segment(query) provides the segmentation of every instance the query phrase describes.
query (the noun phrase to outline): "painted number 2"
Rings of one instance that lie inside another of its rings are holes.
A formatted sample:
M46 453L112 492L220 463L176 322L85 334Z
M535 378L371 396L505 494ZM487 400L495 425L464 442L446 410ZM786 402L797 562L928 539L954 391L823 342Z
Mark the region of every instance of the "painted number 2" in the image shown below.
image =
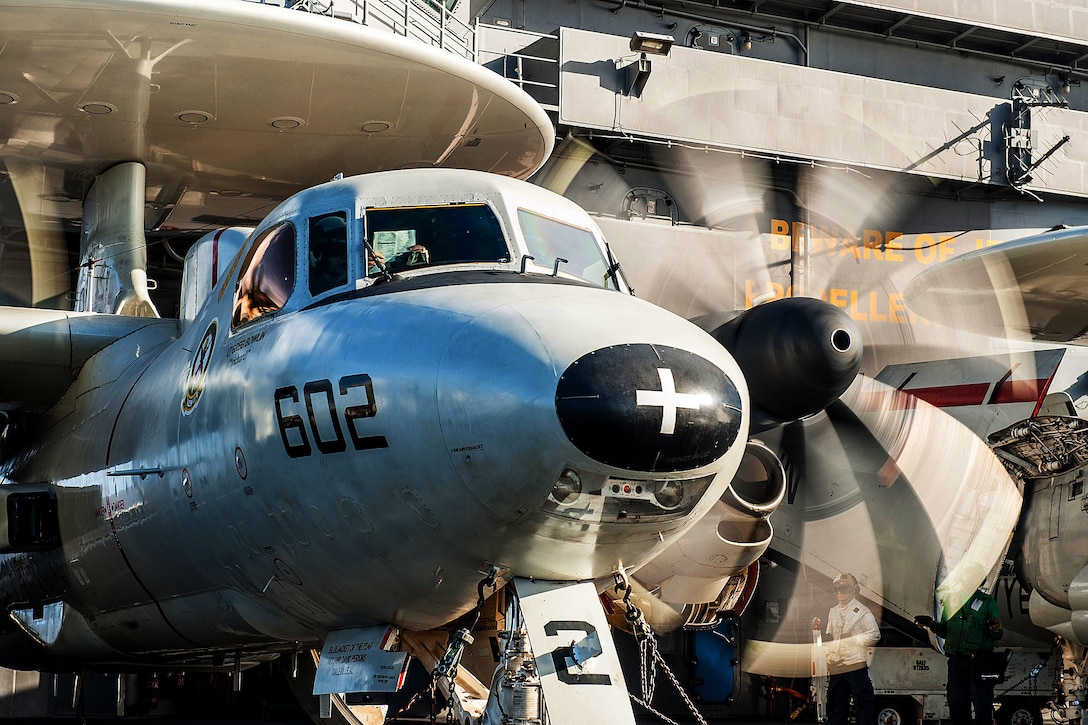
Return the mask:
M274 405L281 437L286 452L292 459L312 455L311 436L318 451L323 454L339 453L347 450L347 438L351 440L355 451L389 447L385 436L363 436L358 432L357 423L360 419L374 417L378 411L372 381L368 374L343 376L338 382L339 396L335 393L333 383L327 379L311 381L304 384L301 397L305 407L306 419L302 418L301 411L287 412L288 402L298 404L300 400L298 388L292 385L276 389L274 396ZM343 407L343 426L336 399L346 397L355 389L362 389L363 403Z
M606 674L580 673L571 671L570 666L575 660L573 646L555 648L551 654L552 661L558 680L570 685L603 685L607 686L611 684L611 678ZM583 632L588 638L596 633L596 628L588 622L578 621L553 620L545 624L544 631L547 636L557 636L560 631Z

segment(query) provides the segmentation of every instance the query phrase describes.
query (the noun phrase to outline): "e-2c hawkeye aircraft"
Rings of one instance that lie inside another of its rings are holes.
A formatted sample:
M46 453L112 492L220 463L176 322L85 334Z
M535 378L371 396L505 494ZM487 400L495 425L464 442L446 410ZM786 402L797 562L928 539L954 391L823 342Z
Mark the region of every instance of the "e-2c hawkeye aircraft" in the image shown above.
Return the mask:
M728 352L691 324L629 295L589 217L567 201L528 184L479 172L412 169L333 181L289 198L250 234L215 233L193 247L188 259L181 320L4 308L4 399L9 415L3 446L7 538L0 576L0 599L11 617L2 634L4 664L22 668L212 664L217 657L243 661L340 636L367 637L375 624L422 632L445 626L476 607L481 588L515 583L527 616L541 596L543 619L528 635L537 656L593 635L586 661L560 666L559 685L594 689L617 672L596 588L656 555L723 496L744 452L747 424L745 383Z
M773 457L754 447L738 486L729 487L745 453L748 391L736 362L716 340L683 319L631 296L592 220L572 202L523 182L469 170L404 170L333 181L292 196L250 233L227 229L204 237L188 254L180 320L21 308L3 308L4 504L0 599L10 618L0 634L4 666L27 669L243 666L272 655L325 646L316 694L382 688L403 671L404 654L384 654L395 626L400 644L450 675L465 636L435 650L420 633L443 628L480 609L485 592L513 583L524 624L498 680L521 687L529 651L553 722L589 699L615 722L632 713L597 592L665 552L668 567L652 584L669 578L674 589L718 588L757 558L763 547L725 535L746 519L760 531L782 488ZM724 522L686 554L670 546L703 519Z
M0 30L0 161L27 234L37 307L0 307L0 607L0 665L54 671L241 670L264 659L321 650L312 692L330 706L341 693L395 690L411 653L432 671L463 721L634 722L630 699L609 630L610 620L639 632L713 621L751 596L758 559L772 537L768 518L785 493L783 466L767 447L749 441L749 387L730 349L762 371L760 399L785 402L777 417L804 418L836 399L854 379L860 343L827 304L789 300L714 329L719 338L633 295L594 221L571 201L525 183L551 151L555 129L530 97L473 62L363 25L244 3L120 0L107 8L80 0L52 0L48 10L26 0L0 0L5 20ZM161 318L149 294L147 233L208 228L208 218L242 223L208 233L188 250L177 317ZM63 298L43 249L67 257L55 230L81 229L75 311L45 309ZM470 672L472 630L483 610L504 634L499 657ZM335 160L356 175L324 183Z

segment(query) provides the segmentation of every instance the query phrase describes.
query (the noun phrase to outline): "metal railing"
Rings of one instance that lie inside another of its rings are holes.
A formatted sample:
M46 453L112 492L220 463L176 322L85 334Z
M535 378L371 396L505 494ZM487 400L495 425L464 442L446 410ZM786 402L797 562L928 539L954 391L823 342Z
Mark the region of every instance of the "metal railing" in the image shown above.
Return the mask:
M477 43L476 60L480 63L522 88L547 110L558 111L560 70L559 63L559 36L555 35L480 23L476 27Z
M313 13L355 22L374 28L385 30L401 36L414 39L456 54L471 60L476 61L476 44L474 28L450 13L445 3L438 0L246 0L252 2L276 6L291 10Z

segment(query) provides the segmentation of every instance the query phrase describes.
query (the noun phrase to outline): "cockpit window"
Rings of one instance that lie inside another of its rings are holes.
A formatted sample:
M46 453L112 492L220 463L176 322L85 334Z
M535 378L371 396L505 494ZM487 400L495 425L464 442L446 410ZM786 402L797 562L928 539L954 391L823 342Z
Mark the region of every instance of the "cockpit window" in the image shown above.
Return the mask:
M596 238L589 230L567 224L523 209L518 209L518 218L527 246L528 254L534 257L535 265L552 267L557 259L567 260L559 263L559 270L574 275L592 283L611 289L616 289L616 284Z
M254 243L242 264L242 269L237 286L232 317L232 327L242 325L280 309L290 296L295 284L296 237L294 225L284 222L263 232Z
M458 205L388 208L372 208L366 210L366 230L368 244L390 273L433 266L463 263L482 262L496 263L509 261L510 255L501 227L493 211L485 204L456 204ZM369 276L379 275L382 271L373 263L368 272Z
M348 279L347 232L347 214L342 211L310 218L308 230L308 246L309 290L312 296L317 296L329 290L346 284Z

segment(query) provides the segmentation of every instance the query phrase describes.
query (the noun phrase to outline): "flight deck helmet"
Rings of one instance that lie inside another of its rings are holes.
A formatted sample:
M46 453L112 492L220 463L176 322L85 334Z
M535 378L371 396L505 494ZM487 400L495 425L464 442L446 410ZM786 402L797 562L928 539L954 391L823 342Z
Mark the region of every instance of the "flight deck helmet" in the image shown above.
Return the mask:
M840 574L832 581L833 590L836 594L840 593L849 593L855 596L859 594L860 590L860 586L856 578L851 573L845 572Z

